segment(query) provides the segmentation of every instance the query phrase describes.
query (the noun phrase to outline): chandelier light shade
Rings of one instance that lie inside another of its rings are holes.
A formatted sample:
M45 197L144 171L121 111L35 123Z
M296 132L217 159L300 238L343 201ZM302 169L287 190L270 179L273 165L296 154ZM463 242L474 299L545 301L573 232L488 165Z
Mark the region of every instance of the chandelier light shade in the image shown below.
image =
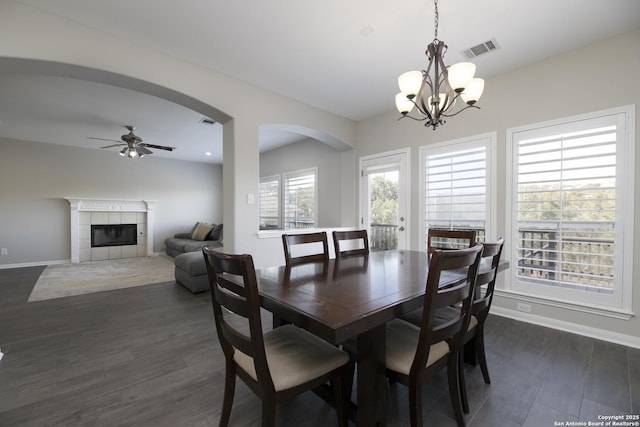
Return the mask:
M480 78L474 78L476 67L472 62L461 62L448 67L444 63L444 55L447 50L447 45L442 41L438 40L438 0L434 0L435 12L435 38L428 46L426 52L428 63L426 70L405 72L397 78L400 90L395 99L397 108L401 115L400 119L407 117L419 121L425 121L425 126L435 129L446 122L445 118L454 116L469 108L480 108L474 104L479 100L484 88L484 80ZM415 107L418 112L418 117L409 115Z

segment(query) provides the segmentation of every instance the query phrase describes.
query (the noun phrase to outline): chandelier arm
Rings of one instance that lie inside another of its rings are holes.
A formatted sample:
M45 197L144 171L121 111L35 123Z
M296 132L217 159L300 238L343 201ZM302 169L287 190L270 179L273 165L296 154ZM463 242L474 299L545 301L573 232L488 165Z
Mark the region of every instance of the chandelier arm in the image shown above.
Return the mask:
M428 117L418 118L412 116L408 114L400 116L397 120L398 121L404 118L409 118L415 121L423 121L428 120Z
M417 108L420 113L426 117L425 119L433 120L433 116L430 111L429 107L425 103L424 91L427 86L432 92L433 88L431 78L428 73L423 72L423 82L421 86L417 96L412 101Z

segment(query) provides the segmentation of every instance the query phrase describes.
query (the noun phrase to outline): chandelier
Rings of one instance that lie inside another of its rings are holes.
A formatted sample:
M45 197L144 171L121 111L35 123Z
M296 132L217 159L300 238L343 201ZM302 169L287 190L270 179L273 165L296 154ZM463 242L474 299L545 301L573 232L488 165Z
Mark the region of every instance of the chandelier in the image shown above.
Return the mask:
M398 79L401 92L396 95L396 106L401 115L400 119L407 117L419 121L425 121L425 126L435 129L446 122L445 118L454 116L469 108L480 108L475 105L482 94L484 87L484 79L474 77L476 67L474 63L466 62L457 63L449 67L444 64L443 57L448 48L444 42L438 39L438 2L434 0L435 12L435 33L434 40L429 44L425 53L429 61L426 70L418 71L410 71L402 74ZM416 118L408 114L416 107L420 116Z

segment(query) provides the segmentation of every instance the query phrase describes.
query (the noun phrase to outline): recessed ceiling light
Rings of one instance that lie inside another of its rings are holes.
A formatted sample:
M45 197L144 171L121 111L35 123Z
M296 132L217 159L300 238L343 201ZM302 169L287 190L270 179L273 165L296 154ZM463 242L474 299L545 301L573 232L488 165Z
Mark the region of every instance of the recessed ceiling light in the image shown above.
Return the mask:
M207 156L211 156L213 154L210 152L205 152L206 157Z

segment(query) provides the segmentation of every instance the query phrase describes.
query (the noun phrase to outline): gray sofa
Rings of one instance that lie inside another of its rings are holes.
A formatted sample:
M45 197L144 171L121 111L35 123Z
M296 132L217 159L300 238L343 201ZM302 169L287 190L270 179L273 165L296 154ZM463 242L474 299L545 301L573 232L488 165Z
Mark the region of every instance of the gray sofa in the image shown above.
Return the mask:
M207 245L215 247L223 247L222 240L223 235L222 230L222 224L217 224L207 235L203 240L196 240L191 238L198 225L197 223L189 233L177 233L174 237L165 239L166 254L175 257L183 253L201 251L202 247Z

